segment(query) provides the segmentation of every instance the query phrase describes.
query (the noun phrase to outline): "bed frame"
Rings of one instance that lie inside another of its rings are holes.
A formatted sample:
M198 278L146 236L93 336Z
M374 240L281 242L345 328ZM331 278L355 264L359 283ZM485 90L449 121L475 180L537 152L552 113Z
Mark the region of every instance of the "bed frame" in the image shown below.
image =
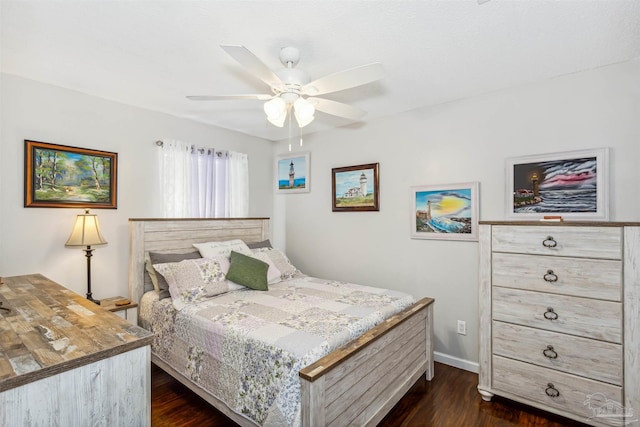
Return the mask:
M423 298L416 303L299 372L302 389L302 426L349 425L377 425L423 374L430 381L434 373L433 350L433 298ZM133 301L139 302L143 292L145 252L179 253L193 251L193 243L234 239L241 239L248 243L269 239L269 218L244 218L240 219L130 219L130 271L129 276L130 294ZM254 422L228 408L224 403L184 376L152 353L152 362L164 370L241 426L256 426Z

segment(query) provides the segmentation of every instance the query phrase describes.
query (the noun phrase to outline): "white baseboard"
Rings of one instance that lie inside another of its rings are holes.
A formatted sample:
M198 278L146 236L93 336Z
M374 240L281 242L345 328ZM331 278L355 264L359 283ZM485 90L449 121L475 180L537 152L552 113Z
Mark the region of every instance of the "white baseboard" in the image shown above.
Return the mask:
M475 373L479 373L479 365L477 362L473 362L455 357L445 354L438 352L434 352L434 359L435 361L461 369Z

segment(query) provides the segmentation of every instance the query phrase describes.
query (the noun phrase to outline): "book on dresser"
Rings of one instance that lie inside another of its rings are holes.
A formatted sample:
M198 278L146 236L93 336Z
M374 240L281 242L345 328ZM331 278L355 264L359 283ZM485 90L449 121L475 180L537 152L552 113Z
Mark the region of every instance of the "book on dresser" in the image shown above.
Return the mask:
M481 221L479 226L480 262L479 266L480 366L478 391L487 402L496 394L594 426L628 425L640 419L640 264L640 223L588 222L503 222Z

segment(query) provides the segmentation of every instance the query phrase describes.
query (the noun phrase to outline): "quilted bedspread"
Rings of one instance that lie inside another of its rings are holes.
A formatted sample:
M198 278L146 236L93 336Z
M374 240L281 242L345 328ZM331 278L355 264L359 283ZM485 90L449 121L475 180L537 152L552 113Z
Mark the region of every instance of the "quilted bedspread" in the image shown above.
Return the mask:
M179 311L174 310L169 298L151 303L145 302L146 294L141 305L142 326L154 333L152 352L197 384L226 403L229 408L263 426L297 426L301 423L300 408L301 389L298 371L415 302L413 297L400 292L303 276L270 285L268 291L240 290L229 292L188 306Z

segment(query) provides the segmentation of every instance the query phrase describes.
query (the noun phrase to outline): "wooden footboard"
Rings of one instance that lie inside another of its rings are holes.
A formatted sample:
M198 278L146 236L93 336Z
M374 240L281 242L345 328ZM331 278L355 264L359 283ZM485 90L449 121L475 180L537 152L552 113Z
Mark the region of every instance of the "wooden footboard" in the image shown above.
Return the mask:
M352 425L376 425L393 407L419 378L423 373L429 381L433 376L433 298L424 298L361 336L300 371L302 390L302 426L313 427L331 425L341 426ZM237 219L131 219L130 284L131 299L138 302L143 293L143 282L145 255L148 251L165 252L185 252L193 249L192 244L196 242L240 238L248 242L257 242L268 238L269 223L267 218ZM152 354L152 361L242 426L256 426L252 421L232 411L222 402Z
M415 304L347 344L300 371L302 387L302 410L304 426L336 426L355 425L360 426L377 425L424 372L428 381L433 377L433 298L423 298Z
M302 425L306 427L329 426L376 426L420 377L423 373L428 381L434 376L433 347L433 299L424 298L348 344L343 346L300 371L302 394ZM226 404L190 380L161 359L152 354L153 362L242 427L257 427L253 421L232 411Z

